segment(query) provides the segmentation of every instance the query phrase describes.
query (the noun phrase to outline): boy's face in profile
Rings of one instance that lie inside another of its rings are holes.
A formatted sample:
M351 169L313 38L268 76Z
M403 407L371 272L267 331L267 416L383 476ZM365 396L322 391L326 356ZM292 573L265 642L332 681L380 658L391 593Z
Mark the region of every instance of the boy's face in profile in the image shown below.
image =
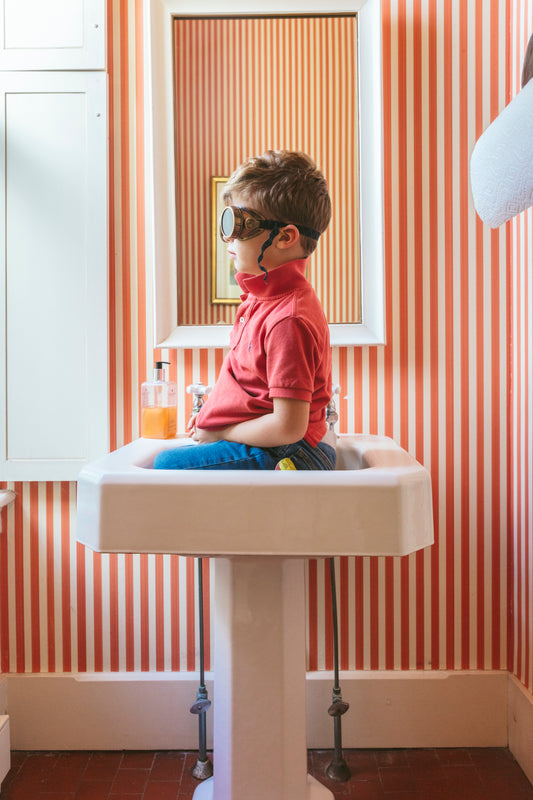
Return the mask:
M265 230L256 235L252 238L242 239L233 239L228 242L228 254L233 261L235 271L248 274L259 275L263 273L258 264L258 258L261 251L261 247L269 235L269 231ZM249 207L237 194L232 200L232 204L239 207ZM262 263L268 269L269 265L268 254L268 248L265 252Z

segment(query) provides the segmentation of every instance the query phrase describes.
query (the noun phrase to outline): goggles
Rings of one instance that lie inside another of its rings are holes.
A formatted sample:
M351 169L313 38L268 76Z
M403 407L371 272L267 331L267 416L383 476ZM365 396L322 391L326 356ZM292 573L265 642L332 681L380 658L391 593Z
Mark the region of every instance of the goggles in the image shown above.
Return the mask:
M262 215L257 212L242 207L228 206L222 211L219 224L219 233L224 242L228 242L234 239L244 240L253 238L265 230L271 230L273 233L272 240L280 229L289 224L285 222L264 219ZM314 230L301 225L295 224L300 233L311 238L318 240L320 233Z

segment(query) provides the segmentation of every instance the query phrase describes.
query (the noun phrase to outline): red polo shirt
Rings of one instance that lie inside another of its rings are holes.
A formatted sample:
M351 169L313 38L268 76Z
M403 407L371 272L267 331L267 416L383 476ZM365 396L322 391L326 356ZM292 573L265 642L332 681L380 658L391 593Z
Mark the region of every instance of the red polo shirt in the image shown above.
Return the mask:
M306 259L287 263L269 272L266 283L263 275L237 274L237 279L244 292L230 338L230 351L224 361L215 387L198 415L196 423L199 428L218 429L273 412L273 397L282 397L304 400L310 403L310 417L305 439L314 447L326 433L325 408L330 399L332 383L331 370L331 353L328 324L314 289L305 277Z

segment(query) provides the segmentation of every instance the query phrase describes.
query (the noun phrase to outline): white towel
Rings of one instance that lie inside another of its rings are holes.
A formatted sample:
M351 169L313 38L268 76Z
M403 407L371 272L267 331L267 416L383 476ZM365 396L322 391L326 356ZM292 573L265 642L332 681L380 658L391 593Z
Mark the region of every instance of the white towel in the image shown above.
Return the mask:
M530 80L483 133L476 144L471 157L470 170L471 186L475 208L481 219L492 228L496 228L533 205L533 80Z

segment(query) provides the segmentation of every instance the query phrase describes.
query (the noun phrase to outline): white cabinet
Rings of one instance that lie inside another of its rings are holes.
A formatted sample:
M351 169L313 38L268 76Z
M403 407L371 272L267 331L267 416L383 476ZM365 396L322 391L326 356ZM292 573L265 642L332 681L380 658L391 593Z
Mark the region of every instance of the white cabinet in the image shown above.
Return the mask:
M83 464L108 450L107 233L107 135L106 0L0 0L0 480L74 480Z
M0 95L0 385L0 480L74 480L82 464L108 451L107 348L107 123L106 76L104 72L6 72L1 73Z
M0 16L0 70L105 69L105 0L28 0L1 0L2 12Z

